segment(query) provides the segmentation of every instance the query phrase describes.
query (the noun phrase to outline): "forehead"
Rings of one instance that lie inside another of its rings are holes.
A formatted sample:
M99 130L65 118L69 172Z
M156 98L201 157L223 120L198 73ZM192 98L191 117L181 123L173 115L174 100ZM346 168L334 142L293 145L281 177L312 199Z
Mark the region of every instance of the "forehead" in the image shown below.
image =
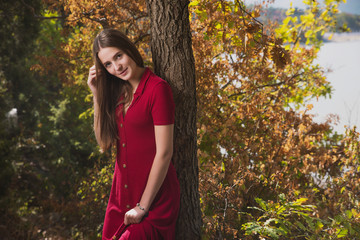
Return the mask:
M98 56L101 62L104 63L108 61L112 61L116 54L120 52L122 53L123 51L121 49L114 47L106 47L104 48L100 48L100 51L98 52Z

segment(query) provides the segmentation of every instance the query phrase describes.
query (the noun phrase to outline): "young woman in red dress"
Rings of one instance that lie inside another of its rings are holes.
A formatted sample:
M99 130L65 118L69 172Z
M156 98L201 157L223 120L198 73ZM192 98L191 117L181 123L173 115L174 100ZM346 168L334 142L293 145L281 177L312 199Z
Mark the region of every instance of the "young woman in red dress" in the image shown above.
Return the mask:
M174 167L171 162L173 150L174 114L174 103L171 89L168 83L157 76L148 68L144 67L143 59L134 44L122 33L113 29L105 29L95 38L93 46L93 57L96 64L89 69L88 84L94 96L94 130L97 141L103 150L115 143L117 147L117 154L112 186L104 222L102 239L174 239L176 222L178 215L180 198L179 185Z

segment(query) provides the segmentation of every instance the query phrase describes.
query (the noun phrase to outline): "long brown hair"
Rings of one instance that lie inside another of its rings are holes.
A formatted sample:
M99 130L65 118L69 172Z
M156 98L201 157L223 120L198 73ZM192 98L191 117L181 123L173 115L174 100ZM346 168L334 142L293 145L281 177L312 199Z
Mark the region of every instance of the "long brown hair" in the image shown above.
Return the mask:
M101 48L111 47L115 47L125 52L139 67L144 67L143 59L136 47L124 34L117 30L113 29L105 29L97 35L94 40L92 52L96 68L96 82L97 94L96 98L99 106L98 115L96 116L99 127L96 123L94 128L100 128L100 145L103 150L107 149L113 143L118 139L116 119L116 107L122 103L127 104L130 102L132 94L132 88L129 82L120 79L108 73L108 72L98 57L98 54Z

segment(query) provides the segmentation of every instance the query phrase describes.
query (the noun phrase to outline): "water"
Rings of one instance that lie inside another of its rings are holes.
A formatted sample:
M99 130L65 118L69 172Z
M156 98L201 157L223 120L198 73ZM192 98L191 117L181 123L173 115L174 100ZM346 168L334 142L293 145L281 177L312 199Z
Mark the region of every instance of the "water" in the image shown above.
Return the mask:
M309 112L316 115L314 119L317 122L324 122L330 114L335 114L339 116L339 123L334 126L334 130L340 133L345 133L345 126L352 126L356 125L358 130L360 130L360 39L355 37L355 40L336 42L329 42L324 44L321 49L317 61L323 67L329 68L333 71L327 74L327 79L333 87L334 91L330 99L321 98L317 101L315 100L311 102L315 107Z
M292 7L297 8L304 9L308 6L302 2L304 1L302 0L273 0L275 1L268 5L270 6L268 7L281 8L287 9L290 8L290 4L292 3ZM360 1L358 0L347 0L346 3L341 2L339 6L339 11L354 14L360 14ZM264 0L244 0L244 1L246 5L255 4L263 4ZM319 3L323 3L325 1L318 1ZM266 0L265 1L265 2L269 2Z

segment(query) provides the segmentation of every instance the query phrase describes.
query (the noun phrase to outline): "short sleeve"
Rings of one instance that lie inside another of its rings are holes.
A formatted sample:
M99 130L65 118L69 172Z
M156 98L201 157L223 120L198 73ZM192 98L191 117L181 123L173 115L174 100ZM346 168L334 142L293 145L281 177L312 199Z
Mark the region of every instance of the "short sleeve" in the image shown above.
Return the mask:
M174 123L175 107L173 96L171 88L167 82L163 81L162 81L154 87L152 99L151 112L154 124L155 125L169 125Z

